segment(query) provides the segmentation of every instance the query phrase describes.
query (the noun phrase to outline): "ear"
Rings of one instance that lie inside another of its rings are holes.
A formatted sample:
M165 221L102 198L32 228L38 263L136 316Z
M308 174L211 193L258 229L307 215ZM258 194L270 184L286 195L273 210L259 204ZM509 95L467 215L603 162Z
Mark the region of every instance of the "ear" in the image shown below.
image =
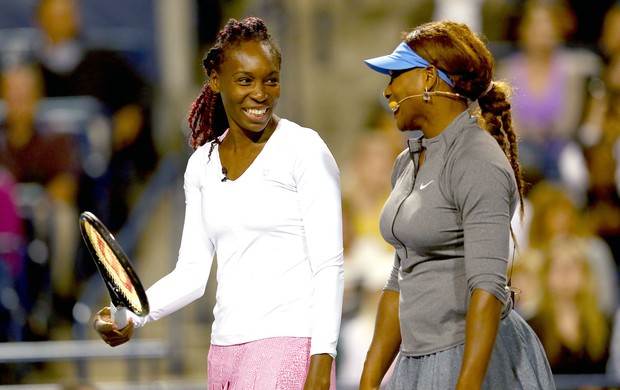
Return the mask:
M211 72L209 76L209 85L212 91L217 94L220 92L220 81L218 73L215 70L211 70Z
M424 70L424 77L425 75L424 82L426 87L430 90L432 90L436 85L438 81L438 77L437 68L433 65L428 65Z

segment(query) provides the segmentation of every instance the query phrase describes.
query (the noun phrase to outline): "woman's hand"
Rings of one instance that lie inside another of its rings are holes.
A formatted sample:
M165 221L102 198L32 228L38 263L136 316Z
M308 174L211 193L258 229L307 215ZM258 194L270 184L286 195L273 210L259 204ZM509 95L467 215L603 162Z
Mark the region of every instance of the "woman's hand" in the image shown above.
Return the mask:
M134 325L131 318L125 327L121 329L117 329L117 326L113 323L109 307L105 307L95 314L94 325L95 330L104 342L113 347L120 345L130 340L133 334L134 329Z
M330 354L317 354L311 356L309 371L305 383L304 390L329 390L333 359Z

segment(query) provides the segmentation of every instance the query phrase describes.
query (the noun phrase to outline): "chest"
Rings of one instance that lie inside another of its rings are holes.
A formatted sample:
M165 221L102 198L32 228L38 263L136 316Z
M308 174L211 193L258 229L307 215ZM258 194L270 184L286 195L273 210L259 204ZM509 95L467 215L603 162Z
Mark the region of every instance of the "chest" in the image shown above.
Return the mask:
M416 170L415 161L410 161L398 178L391 194L386 203L381 218L382 234L393 244L405 246L421 253L447 245L453 245L462 238L462 223L460 213L447 190L445 180L441 173L444 167L444 162L440 157L427 154L422 163Z
M244 173L234 178L229 172L227 180L223 180L220 170L220 162L217 156L209 164L202 175L201 196L203 219L208 231L219 234L259 231L276 231L285 226L299 225L300 218L297 180L292 165L288 162L284 153L278 153L273 156L270 152L270 156L260 155L246 167Z
M223 169L222 172L225 173L226 177L231 180L236 180L242 176L245 173L258 157L264 148L264 143L258 145L254 145L247 147L242 150L235 151L230 148L223 147L218 149L221 163Z

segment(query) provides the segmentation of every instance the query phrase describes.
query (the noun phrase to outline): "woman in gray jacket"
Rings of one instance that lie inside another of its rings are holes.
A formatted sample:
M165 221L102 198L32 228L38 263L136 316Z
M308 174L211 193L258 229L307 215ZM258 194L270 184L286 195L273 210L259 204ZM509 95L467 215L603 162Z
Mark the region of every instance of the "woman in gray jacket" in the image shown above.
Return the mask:
M493 80L494 59L482 41L464 24L444 21L427 23L403 34L403 41L392 54L365 61L371 69L390 76L390 81L384 92L400 130L422 130L422 137L408 140L408 147L396 160L392 177L393 190L385 205L380 220L381 235L395 248L395 264L379 305L374 337L366 358L360 389L376 389L395 358L399 355L388 389L554 389L554 382L543 348L533 331L512 308L510 285L507 275L512 216L523 199L523 184L517 154L517 139L511 120L508 83ZM477 100L478 108L469 112Z

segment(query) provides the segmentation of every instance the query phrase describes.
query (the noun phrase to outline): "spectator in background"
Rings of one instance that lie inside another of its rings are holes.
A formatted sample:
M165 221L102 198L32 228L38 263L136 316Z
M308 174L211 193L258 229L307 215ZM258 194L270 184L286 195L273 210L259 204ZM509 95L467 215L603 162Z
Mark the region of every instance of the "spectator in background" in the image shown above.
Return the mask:
M618 163L617 159L618 143L601 142L587 148L586 153L587 164L590 174L590 178L587 196L587 202L585 215L588 226L608 244L613 254L616 266L620 266L620 198L618 194L616 177Z
M515 90L512 100L513 115L520 138L520 156L527 182L534 182L543 179L566 182L577 195L583 192L585 170L582 157L576 144L571 140L579 124L584 103L585 82L590 75L597 74L600 68L600 59L592 51L569 49L565 46L565 40L574 28L574 19L570 8L562 1L545 1L529 0L524 2L522 16L518 24L518 51L499 61L497 72L499 77L509 79Z
M109 188L110 215L100 215L112 231L117 231L124 223L132 203L132 195L153 169L157 161L157 154L153 143L150 118L151 100L149 85L144 80L119 53L109 50L89 47L81 35L80 27L78 0L40 0L36 12L36 19L43 35L42 46L37 54L42 68L46 93L48 97L67 96L92 96L100 101L111 117L113 129L112 139L113 151L108 172ZM94 190L84 192L81 207L102 214L105 208L98 209L92 199L100 200Z
M361 134L357 141L354 153L347 167L350 174L343 175L345 180L343 197L346 198L351 208L351 215L354 233L356 237L365 237L373 239L388 251L390 247L385 243L379 231L378 218L391 189L389 178L394 159L397 155L390 139L384 136L383 131L368 131Z
M620 38L620 3L609 9L605 16L601 31L598 47L605 64L598 77L592 79L588 86L588 101L583 120L577 134L580 142L587 148L602 142L607 143L612 143L616 141L620 132L616 123L613 122L614 118L618 118L620 110L618 106L620 93Z
M22 272L24 264L24 231L21 220L19 215L16 183L12 174L4 166L0 165L0 214L3 218L0 218L0 266L5 274L9 276L11 279L16 280Z
M541 302L536 314L528 321L541 340L554 374L581 374L604 373L609 351L608 347L610 338L610 319L598 303L596 286L599 282L587 259L587 248L582 242L558 237L550 246L546 254L541 273Z
M345 251L345 272L347 276L347 284L351 284L351 278L355 278L354 282L358 283L359 287L358 295L359 303L358 310L352 318L343 319L339 348L338 361L339 368L338 373L338 384L345 389L356 389L360 382L365 356L373 336L375 324L376 312L383 289L386 284L386 277L390 273L393 260L393 252L368 249L353 254ZM360 262L355 270L348 268L351 263ZM384 378L383 383L387 384L392 370Z
M606 61L605 66L599 78L593 79L590 83L587 111L578 133L579 139L583 146L589 180L587 190L586 216L591 228L605 240L611 248L617 264L620 264L620 191L619 170L620 162L618 155L620 148L620 42L618 38L620 31L620 3L609 9L605 17L599 43L600 50Z
M600 53L604 59L609 60L615 54L620 54L620 2L616 1L612 6L608 8L604 15L602 26L598 42L598 46Z
M18 193L16 183L11 173L0 164L0 343L7 342L17 342L23 340L26 320L20 290L23 286L23 271L25 267L25 238L21 219L19 215ZM0 385L18 383L28 371L27 366L10 363L0 363Z
M30 224L33 228L28 232L30 241L36 238L47 240L49 248L49 256L44 256L29 263L44 266L49 263L55 312L62 317L71 318L71 310L75 297L74 260L79 236L76 203L80 170L77 142L72 136L64 133L47 123L38 121L37 115L42 94L42 81L38 67L28 64L23 64L3 70L0 80L0 98L4 100L6 107L6 116L0 123L0 164L7 167L18 183L33 183L43 189L42 197L34 197L29 206L32 210ZM48 280L39 280L42 276L40 270L31 270L29 277L37 278L29 280L29 301L35 302L44 285L48 284ZM46 321L49 315L43 315Z
M597 281L599 305L606 314L612 316L618 306L618 287L617 268L610 248L604 240L589 229L582 215L571 200L566 194L563 186L543 181L536 185L527 196L531 206L531 220L528 235L528 250L546 251L557 238L567 241L580 241L587 249L585 256Z
M379 230L378 220L382 209L391 189L389 179L394 159L397 155L393 137L386 137L386 132L377 127L376 130L368 130L361 134L356 143L352 157L347 165L347 170L343 177L343 202L346 206L346 224L351 233L345 249L345 271L347 275L345 287L345 308L354 308L355 312L345 312L344 322L358 316L358 310L365 311L364 289L369 272L381 272L379 277L387 278L392 267L393 259L393 252L383 239ZM400 134L392 129L391 134Z
M339 364L338 379L339 385L345 388L354 388L359 384L365 352L370 344L374 327L375 313L379 297L391 270L394 256L392 249L383 239L379 230L378 220L383 206L391 191L390 176L394 160L406 144L405 134L395 130L392 111L382 102L374 106L366 121L365 129L356 140L351 158L346 166L346 171L343 175L343 229L345 233L345 250L344 254L345 266L345 292L341 342L339 349Z
M21 340L21 329L23 325L23 319L16 315L21 307L17 290L24 266L25 256L25 240L22 223L18 211L18 204L16 184L12 175L7 169L0 165L0 287L4 299L0 299L0 342Z
M542 251L530 248L526 248L520 251L514 262L509 270L509 275L511 278L511 285L515 293L514 308L527 322L537 311L540 305L541 293L541 282L540 278L544 255Z

